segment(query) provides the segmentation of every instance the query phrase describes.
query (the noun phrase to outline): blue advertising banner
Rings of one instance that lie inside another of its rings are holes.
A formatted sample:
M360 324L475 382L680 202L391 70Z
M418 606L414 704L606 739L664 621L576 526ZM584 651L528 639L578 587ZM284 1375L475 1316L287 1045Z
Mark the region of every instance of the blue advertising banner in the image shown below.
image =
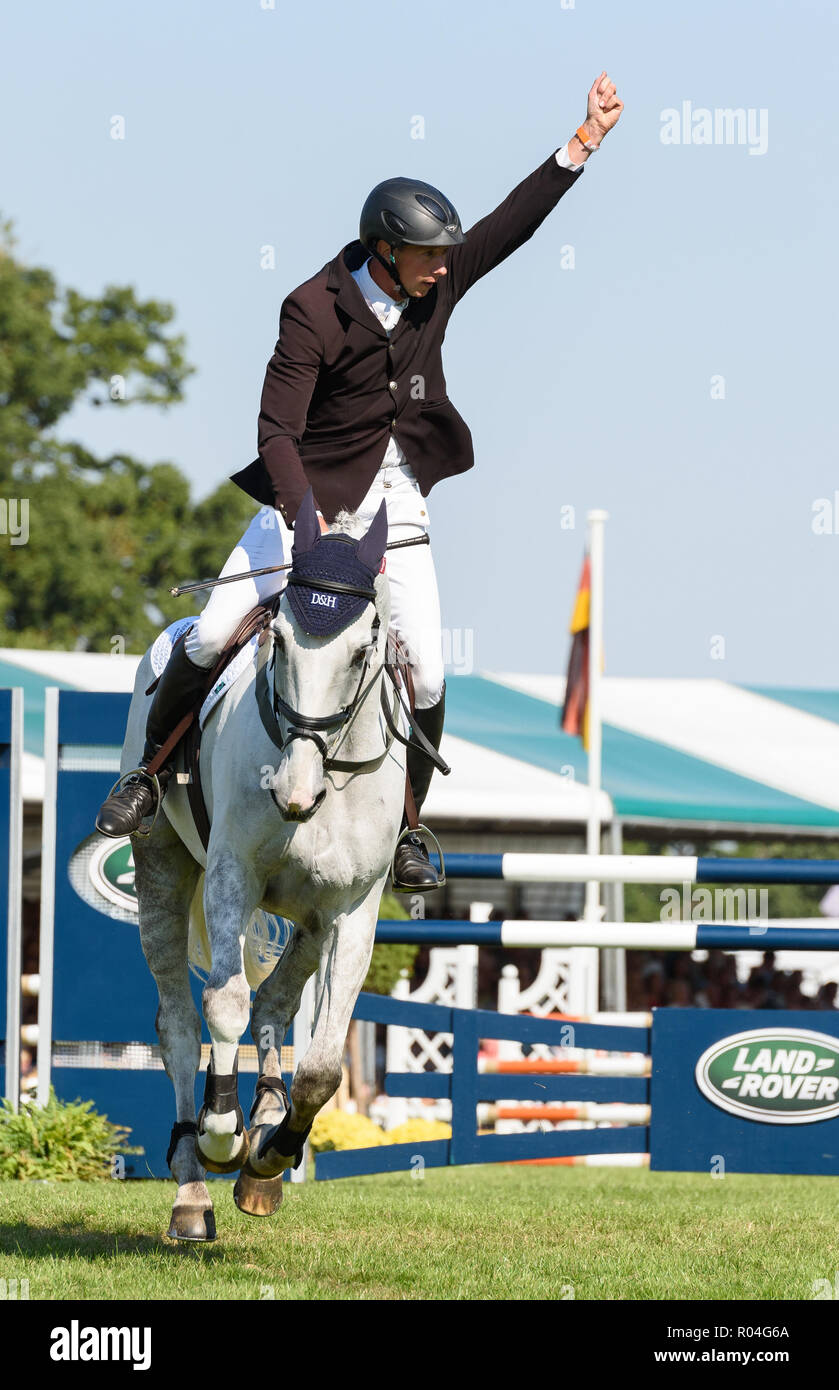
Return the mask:
M660 1009L653 1012L651 1098L651 1168L656 1170L710 1172L761 1172L783 1174L839 1175L839 1012Z

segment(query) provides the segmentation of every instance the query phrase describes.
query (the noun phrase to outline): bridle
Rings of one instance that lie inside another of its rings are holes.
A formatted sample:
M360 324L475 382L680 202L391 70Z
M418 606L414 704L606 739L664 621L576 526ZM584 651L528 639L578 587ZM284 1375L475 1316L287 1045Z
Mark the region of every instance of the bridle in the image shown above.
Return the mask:
M384 661L373 674L365 689L364 683L371 666L371 652L376 649L380 627L380 620L377 613L373 625L373 638L365 653L363 665L355 692L350 702L333 714L321 716L310 716L294 708L278 693L275 681L272 677L273 693L272 709L275 715L283 718L288 730L282 744L282 751L286 750L295 739L310 739L317 745L323 759L324 770L358 768L368 764L359 762L349 763L337 760L332 755L321 733L345 734L384 669ZM362 592L343 585L342 592ZM275 662L276 645L269 662ZM378 762L378 758L369 761Z
M281 718L287 726L287 732L281 743L271 734L280 751L285 752L295 739L310 739L315 743L322 757L324 770L355 771L369 770L380 763L390 747L394 735L392 731L398 712L398 691L395 686L393 710L384 708L389 730L383 752L367 760L349 760L336 758L335 753L366 699L388 666L385 660L371 674L372 656L377 647L381 624L380 616L376 611L373 621L373 636L365 651L363 667L352 699L335 713L322 716L308 715L290 705L276 690L275 667L276 647L274 643L266 674L266 680L270 669L271 709L275 721ZM363 587L325 578L311 579L290 574L288 584L335 593L355 595L375 604L376 594L373 586ZM333 736L331 750L322 734ZM382 703L386 704L382 687ZM276 631L272 621L271 630Z
M286 752L295 739L309 739L315 743L322 757L324 771L367 772L381 765L395 739L405 746L417 746L445 775L451 770L413 720L412 711L406 704L400 689L402 682L396 653L391 661L386 658L371 674L372 656L378 645L381 621L376 610L373 621L373 638L365 650L364 662L356 689L351 700L335 713L321 716L308 715L290 705L278 692L276 686L276 642L272 643L271 656L258 672L256 686L257 702L263 726L274 744L282 752ZM364 702L384 674L389 677L393 686L392 702L388 700L383 680L380 686L381 707L387 729L384 746L379 754L364 760L341 759L335 755ZM287 584L361 597L375 604L376 594L373 586L363 587L325 578L307 578L291 573ZM401 707L412 727L412 737L407 740L397 727ZM325 786L316 799L309 815L313 815L326 795ZM287 731L284 738L280 732L279 719L286 723ZM277 632L273 619L269 627L273 635ZM271 795L277 805L276 797L272 787Z

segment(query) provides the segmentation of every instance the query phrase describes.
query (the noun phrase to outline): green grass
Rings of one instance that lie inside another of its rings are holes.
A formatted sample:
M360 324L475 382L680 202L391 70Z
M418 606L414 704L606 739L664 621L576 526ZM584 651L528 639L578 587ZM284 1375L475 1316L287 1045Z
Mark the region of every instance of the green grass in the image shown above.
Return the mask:
M829 1178L734 1175L719 1179L696 1175L499 1165L428 1171L420 1181L403 1174L288 1186L282 1209L273 1219L246 1218L234 1208L231 1181L211 1183L219 1236L211 1245L174 1245L165 1236L175 1183L151 1182L0 1182L0 1278L28 1279L31 1299L554 1299L570 1287L576 1299L812 1299L815 1279L833 1279L839 1265L836 1213L839 1181Z

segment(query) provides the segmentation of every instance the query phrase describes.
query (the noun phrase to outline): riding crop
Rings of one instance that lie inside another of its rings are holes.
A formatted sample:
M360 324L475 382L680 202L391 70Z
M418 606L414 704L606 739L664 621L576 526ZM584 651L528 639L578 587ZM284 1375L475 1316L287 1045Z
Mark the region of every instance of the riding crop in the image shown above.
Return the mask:
M211 588L247 579L287 570L291 568L291 562L280 565L268 567L219 578L196 582L170 588L170 595L177 596L199 590ZM384 549L389 550L423 544L430 544L430 538L427 534L420 537L410 538L388 543Z

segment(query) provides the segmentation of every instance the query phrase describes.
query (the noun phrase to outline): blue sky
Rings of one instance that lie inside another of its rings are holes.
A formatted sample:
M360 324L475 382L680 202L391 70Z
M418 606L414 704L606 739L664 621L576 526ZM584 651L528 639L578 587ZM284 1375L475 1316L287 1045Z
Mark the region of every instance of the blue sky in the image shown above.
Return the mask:
M477 467L431 491L429 509L446 627L468 630L479 670L562 671L589 507L607 508L606 673L836 686L839 481L835 424L837 157L835 106L839 25L835 6L810 0L713 0L701 6L531 0L526 8L490 0L362 8L320 3L262 8L258 0L15 4L2 16L0 210L15 221L20 255L91 295L113 282L172 303L194 365L185 403L168 411L75 411L62 430L103 452L124 447L148 461L172 459L189 475L198 498L255 456L258 401L283 297L357 235L358 211L370 187L385 177L410 173L444 188L469 227L570 136L584 116L588 86L605 67L626 105L619 125L533 239L471 291L454 314L443 351L450 396L473 430ZM752 155L748 143L663 144L663 112L744 108L763 132L766 150ZM813 506L827 498L828 534L813 531ZM110 139L112 116L125 117L125 140ZM260 269L260 248L275 247L275 269ZM424 117L425 138L412 139L413 117ZM574 247L574 269L560 267L565 246ZM713 378L724 379L724 399L712 399ZM559 525L571 506L576 527Z

